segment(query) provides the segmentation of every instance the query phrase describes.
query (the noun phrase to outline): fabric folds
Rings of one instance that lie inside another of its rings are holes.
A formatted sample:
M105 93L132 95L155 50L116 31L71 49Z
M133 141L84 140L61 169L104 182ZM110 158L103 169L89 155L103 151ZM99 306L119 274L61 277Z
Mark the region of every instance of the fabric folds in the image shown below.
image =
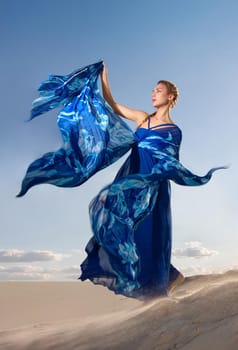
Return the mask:
M31 163L22 182L21 190L17 197L23 196L33 186L44 183L62 187L72 187L79 186L96 173L113 163L130 150L130 154L112 183L104 187L90 203L89 210L93 236L86 247L87 257L81 266L82 272L80 280L90 279L94 283L102 284L117 293L133 297L140 297L153 291L159 294L166 294L170 283L178 276L179 272L170 264L171 254L171 235L170 180L180 185L189 186L199 186L209 182L214 171L225 167L212 168L205 176L198 176L182 165L179 159L179 151L182 135L181 130L174 124L159 125L157 129L141 128L134 133L129 127L111 108L100 94L97 83L98 77L103 67L102 62L97 62L64 76L52 75L38 87L40 97L33 102L31 119L62 105L57 121L62 137L62 147L58 150L47 153Z
M31 118L35 117L61 105L66 105L59 113L57 122L61 133L63 144L59 150L46 153L40 158L31 163L22 182L22 187L17 197L23 196L31 187L39 184L46 183L62 187L73 187L78 186L84 182L98 171L113 163L128 151L134 142L133 132L121 118L114 113L110 107L101 96L97 84L97 79L102 67L102 61L85 67L65 76L50 75L49 80L45 81L40 85L39 89L41 97L33 102Z

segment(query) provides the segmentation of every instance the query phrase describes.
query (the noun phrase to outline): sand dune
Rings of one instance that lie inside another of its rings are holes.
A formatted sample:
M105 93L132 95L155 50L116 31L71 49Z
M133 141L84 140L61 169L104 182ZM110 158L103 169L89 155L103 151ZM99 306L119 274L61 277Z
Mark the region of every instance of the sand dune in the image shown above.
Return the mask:
M65 350L81 349L86 350L116 349L161 350L181 349L186 350L206 350L211 348L215 350L238 350L238 270L222 274L187 277L182 285L173 291L168 298L158 298L148 303L117 295L100 286L95 286L88 282L0 282L0 349L9 350L46 350L50 349Z

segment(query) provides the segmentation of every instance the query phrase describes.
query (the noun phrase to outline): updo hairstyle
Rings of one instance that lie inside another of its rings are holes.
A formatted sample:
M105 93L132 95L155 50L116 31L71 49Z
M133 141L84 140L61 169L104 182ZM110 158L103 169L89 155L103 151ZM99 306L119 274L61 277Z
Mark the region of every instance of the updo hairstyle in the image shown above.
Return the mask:
M167 88L167 90L169 94L173 94L174 97L173 98L171 102L170 103L170 108L173 108L176 104L179 96L179 92L177 87L173 82L165 80L159 80L157 84L161 83L165 85Z

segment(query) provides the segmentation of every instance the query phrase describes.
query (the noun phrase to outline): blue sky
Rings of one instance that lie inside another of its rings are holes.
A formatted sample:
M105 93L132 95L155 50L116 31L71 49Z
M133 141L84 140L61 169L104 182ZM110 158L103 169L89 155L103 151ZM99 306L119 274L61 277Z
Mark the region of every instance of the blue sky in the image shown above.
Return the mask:
M57 110L27 123L32 100L37 97L36 86L51 73L64 74L102 58L107 62L112 89L116 100L131 107L151 111L151 90L159 79L173 80L180 89L180 99L170 115L183 131L183 139L180 156L182 163L197 174L205 174L212 166L232 164L228 170L217 172L209 184L198 188L188 188L172 185L173 231L173 263L186 274L219 271L237 266L238 227L237 180L238 171L236 154L238 146L237 135L237 91L238 69L237 21L238 3L234 0L179 0L116 1L48 0L35 1L0 0L0 41L1 63L0 68L1 86L1 184L0 279L76 279L79 274L79 266L84 256L84 248L91 235L88 217L88 204L102 186L111 182L122 161L98 174L79 188L65 189L44 185L33 188L24 198L15 198L28 165L44 153L61 147L60 135L56 124Z

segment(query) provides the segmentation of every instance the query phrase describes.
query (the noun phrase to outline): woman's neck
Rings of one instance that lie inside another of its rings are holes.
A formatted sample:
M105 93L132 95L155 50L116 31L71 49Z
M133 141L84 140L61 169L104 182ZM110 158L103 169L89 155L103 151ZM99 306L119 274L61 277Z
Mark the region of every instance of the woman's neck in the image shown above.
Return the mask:
M169 110L166 106L165 108L161 107L152 115L155 120L159 123L173 123L172 119L171 118L169 112Z

